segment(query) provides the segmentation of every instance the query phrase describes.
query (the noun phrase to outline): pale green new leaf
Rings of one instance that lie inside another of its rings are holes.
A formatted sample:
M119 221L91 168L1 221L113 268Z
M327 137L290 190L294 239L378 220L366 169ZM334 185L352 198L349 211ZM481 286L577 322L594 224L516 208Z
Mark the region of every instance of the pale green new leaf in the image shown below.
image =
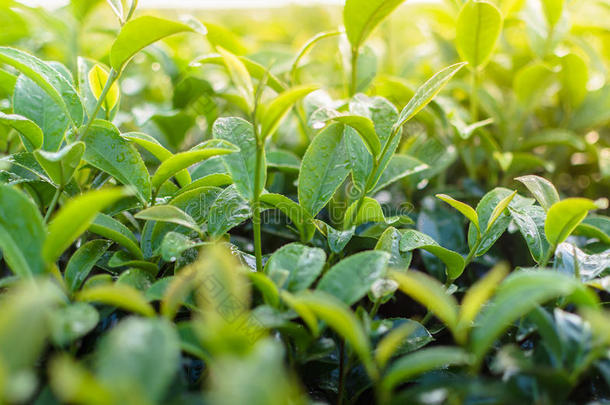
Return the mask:
M55 262L61 255L83 232L87 230L99 211L130 194L124 189L118 188L100 190L92 191L69 200L54 217L48 227L48 233L42 251L46 263L50 264Z
M485 66L489 60L493 51L502 29L502 15L498 9L490 2L478 0L469 0L462 7L458 16L456 27L456 42L458 51L462 59L468 62L473 69L479 69Z

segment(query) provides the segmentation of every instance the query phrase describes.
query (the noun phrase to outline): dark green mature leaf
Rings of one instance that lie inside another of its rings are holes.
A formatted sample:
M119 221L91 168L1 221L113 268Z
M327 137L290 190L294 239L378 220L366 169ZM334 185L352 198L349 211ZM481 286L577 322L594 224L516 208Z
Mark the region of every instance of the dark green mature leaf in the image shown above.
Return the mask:
M412 252L404 252L400 251L400 242L402 238L402 233L397 229L391 226L389 226L379 238L375 247L376 250L386 251L391 255L387 265L394 270L405 271L409 268L412 257Z
M466 62L461 62L447 67L437 73L416 90L415 94L401 112L395 127L398 128L411 119L431 101L449 81L462 67L466 65Z
M15 129L24 138L23 143L29 151L40 148L43 144L43 132L37 124L25 117L14 114L5 114L0 111L0 123L7 125Z
M0 47L0 62L12 66L33 81L49 95L71 120L73 125L78 126L83 122L84 116L84 110L79 95L72 85L63 75L46 63L39 59L25 52L16 49L5 47Z
M572 277L560 274L556 272L547 270L522 270L511 275L499 286L498 290L491 303L481 314L477 319L477 327L473 330L470 348L480 365L483 355L487 352L495 340L518 318L527 314L537 306L553 298L563 296L570 296L573 301L584 306L595 306L598 300L596 296L579 282Z
M522 176L514 179L524 184L544 209L547 212L551 206L560 200L559 194L551 182L541 177L533 175L526 176Z
M94 266L110 246L112 242L100 239L96 239L88 242L82 245L71 257L66 267L64 274L65 280L69 291L74 292L78 290L87 277Z
M50 151L57 151L60 147L64 139L65 134L70 124L70 118L58 104L40 87L33 81L24 75L20 75L16 83L13 96L13 113L26 117L31 120L39 126L44 134L43 149ZM48 119L48 117L54 117L54 119Z
M165 319L149 319L127 318L110 331L98 347L95 354L95 373L101 382L113 389L123 401L130 402L129 398L144 398L152 403L162 400L179 368L180 354L179 336L174 327Z
M169 36L180 33L197 33L205 35L206 31L204 27L197 21L191 20L185 23L180 23L152 16L143 16L132 20L123 26L119 35L114 42L110 54L110 63L112 68L117 72L121 72L127 63L141 50L151 44Z
M41 215L32 201L19 191L11 187L0 185L0 249L8 266L17 275L23 278L31 277L44 273L45 267L41 253L45 235L45 231Z
M43 257L46 263L50 264L56 261L61 255L83 232L87 230L99 211L130 194L125 189L116 188L92 191L72 199L54 216L48 228L48 234L42 250Z
M267 172L266 168L265 155L263 151L259 174L261 182L257 191L255 187L257 144L253 126L248 122L240 118L231 117L229 118L220 118L214 122L213 133L214 138L221 139L229 142L239 148L239 152L227 155L222 157L237 189L243 197L251 201L254 199L254 194L259 195L262 191L265 185Z
M365 42L367 38L380 23L397 7L405 0L347 0L343 12L343 17L346 33L353 49L358 49Z
M483 233L480 245L475 254L477 256L482 255L489 250L492 246L506 230L510 222L510 216L505 213L505 209L501 211L490 228L489 223L496 208L502 201L510 197L514 192L505 188L497 188L487 193L479 202L476 209L479 220L479 224ZM509 208L516 209L532 205L534 201L516 194L508 204ZM468 235L468 243L471 249L475 246L476 236L477 232L475 227L470 225Z
M544 234L544 226L546 214L543 208L539 206L528 206L515 209L509 209L512 217L515 223L519 229L527 244L530 252L535 261L539 263L543 260L550 246Z
M214 237L220 237L234 227L247 220L252 216L252 211L249 204L237 191L236 186L232 185L224 190L217 198L211 207L208 216L208 233Z
M334 296L349 305L353 304L365 296L375 282L384 276L391 255L382 251L367 251L352 255L341 261L329 269L324 275L318 284L316 290L325 292Z
M325 252L321 249L308 247L304 245L296 243L291 243L277 250L269 259L265 266L265 271L269 277L275 282L278 287L294 293L298 292L307 288L314 282L321 272L325 264L326 258Z
M458 16L456 27L456 40L457 48L462 59L468 62L473 69L479 69L485 66L489 60L493 51L502 29L502 15L496 6L489 2L478 0L469 0L462 7Z
M86 146L83 158L89 164L109 174L125 185L133 187L136 191L136 195L142 202L147 203L151 198L151 183L148 171L140 155L133 146L120 136L119 130L111 123L107 121L95 120L91 126L89 131L82 140Z
M447 267L447 277L451 280L457 279L462 273L465 266L465 262L461 255L448 249L442 247L433 239L427 235L415 230L408 230L403 233L400 244L400 251L411 251L415 249L423 249L433 254L443 261Z
M317 135L308 148L304 156L299 177L298 188L299 203L314 217L328 202L338 187L345 179L349 172L349 165L343 140L343 124L333 124Z

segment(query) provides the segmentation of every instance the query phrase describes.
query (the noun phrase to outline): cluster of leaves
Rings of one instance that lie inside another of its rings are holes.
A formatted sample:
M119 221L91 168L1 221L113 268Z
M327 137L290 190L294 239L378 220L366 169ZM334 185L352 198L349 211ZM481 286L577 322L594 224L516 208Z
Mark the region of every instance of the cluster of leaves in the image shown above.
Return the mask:
M313 33L296 54L261 43L261 52L248 52L243 39L223 25L190 17L179 22L137 10L137 0L75 1L54 13L6 0L0 2L2 27L0 53L0 235L0 403L137 404L429 403L581 403L610 400L610 315L604 308L610 289L610 217L604 216L610 182L609 128L610 116L610 18L582 26L564 0L461 1L423 6L408 11L428 25L431 50L412 51L398 69L392 34L412 30L396 15L383 24L403 0L346 0L342 29ZM583 0L575 7L610 16L604 1ZM107 48L88 45L92 35L103 35ZM91 21L112 22L112 29L91 29ZM332 58L316 57L328 45ZM202 48L205 56L188 56Z

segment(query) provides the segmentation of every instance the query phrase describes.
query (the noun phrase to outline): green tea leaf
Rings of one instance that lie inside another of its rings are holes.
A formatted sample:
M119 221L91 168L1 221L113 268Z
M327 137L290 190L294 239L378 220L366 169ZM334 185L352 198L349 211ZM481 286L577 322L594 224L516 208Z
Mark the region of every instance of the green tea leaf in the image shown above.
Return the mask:
M378 136L375 130L374 124L372 120L366 117L354 115L342 115L331 119L355 129L362 139L367 149L373 157L377 158L381 150L381 144Z
M581 57L574 53L570 53L561 57L561 63L562 69L559 75L562 87L561 92L562 97L565 99L570 107L575 108L581 104L587 95L587 86L589 75L587 64ZM545 0L549 2L554 0Z
M129 61L140 51L144 48L166 37L180 33L197 33L205 35L206 30L200 23L191 21L187 23L180 23L152 16L141 16L126 23L112 45L110 53L110 63L112 68L117 72L121 72Z
M502 29L502 15L498 9L490 2L478 0L469 0L462 7L458 16L456 27L456 40L457 48L462 59L468 62L473 69L481 69L486 65L490 58Z
M153 308L138 290L125 284L106 284L82 289L81 291L77 293L75 298L79 301L86 302L94 302L112 306L149 317L155 317L155 312Z
M394 127L399 129L405 123L411 119L431 101L449 81L461 68L467 64L466 62L461 62L450 66L438 72L420 87L417 90L414 95L400 113L398 120Z
M408 230L403 233L400 244L400 251L411 251L415 249L423 249L433 254L443 261L446 265L447 277L451 280L455 280L464 272L465 262L461 255L448 249L442 247L433 239L427 235L414 230Z
M260 195L265 185L267 173L264 150L259 175L261 180L259 189L255 191L255 184L257 152L257 142L252 124L240 118L231 117L229 118L220 118L215 121L213 128L213 134L214 138L221 139L229 142L239 148L239 152L223 156L222 158L229 172L238 191L246 199L250 201L254 200L254 195Z
M398 181L423 171L429 168L429 166L423 162L411 156L400 154L392 154L386 167L378 178L378 181L372 190L368 191L368 195L372 195L380 191L390 185Z
M349 174L349 165L343 140L343 125L335 124L328 127L317 135L311 143L304 155L298 182L298 189L299 203L313 216L317 215L322 208L326 205L336 190Z
M135 132L131 132L120 135L124 138L131 142L136 144L149 152L161 162L165 161L173 156L173 154L159 143L156 139L149 135L144 133ZM188 186L192 181L189 172L185 169L175 174L176 179L182 187Z
M304 245L296 243L291 243L284 246L274 252L265 265L265 271L269 278L273 280L279 288L295 293L305 289L312 285L322 271L326 261L326 253L321 249L308 247Z
M551 182L541 177L533 175L526 176L522 176L514 179L524 184L544 209L547 212L551 206L560 200L559 194Z
M200 144L188 151L176 154L162 162L152 178L152 188L157 189L167 180L181 171L197 163L214 156L225 155L232 153L239 152L238 148L228 142L220 140L210 140Z
M354 212L358 207L358 201L354 202L345 212L344 223L350 226L357 226L369 222L385 222L386 220L381 206L378 201L370 197L365 197L359 207L357 214Z
M95 216L95 218L89 227L89 231L98 235L114 241L127 249L132 255L138 259L143 259L143 254L138 245L137 240L133 233L124 225L108 215L100 213Z
M470 347L480 365L483 356L489 349L493 343L514 321L530 312L537 306L551 299L562 296L570 296L575 302L585 306L595 306L597 302L597 297L589 291L578 281L572 277L548 270L539 270L531 271L523 270L512 274L503 281L491 303L477 318L477 327L473 330Z
M362 328L358 320L351 310L342 302L336 298L323 292L318 291L316 292L304 292L294 297L294 301L304 306L309 310L317 317L324 321L348 342L359 357L363 363L369 375L373 378L377 376L378 372L373 363L370 350L370 344L365 332Z
M318 86L296 86L281 93L266 106L261 109L259 120L261 127L260 133L263 140L264 140L273 135L279 126L282 120L291 110L295 103L310 93L318 89Z
M82 142L76 142L66 146L57 152L49 152L42 150L38 150L34 152L37 162L42 166L49 177L56 185L62 187L68 184L72 178L74 173L79 166L85 150L85 144Z
M402 233L397 229L391 226L390 225L382 234L379 238L375 247L375 249L387 252L391 255L387 265L394 270L402 271L406 271L409 267L412 257L412 252L400 252L400 242L402 238Z
M492 212L487 224L486 232L490 230L501 215L504 214L510 203L518 192L516 190L509 195L504 198L497 204Z
M548 242L545 237L544 230L544 226L546 214L543 208L539 206L529 206L516 209L509 208L512 219L519 229L527 244L530 252L535 261L539 263L542 261L550 247Z
M347 0L344 7L343 14L343 21L347 36L352 46L352 49L359 49L361 45L365 42L367 38L379 24L401 4L405 0Z
M497 287L509 272L510 269L507 263L500 263L492 268L484 277L480 279L470 287L464 296L459 314L458 332L456 337L458 337L460 342L464 343L466 339L467 330L472 327L473 322L480 311L493 294Z
M415 271L410 271L406 273L395 272L391 272L391 277L398 282L400 290L424 306L429 310L452 330L455 330L458 320L458 305L455 299L447 293L443 285L435 279L423 273Z
M69 291L73 293L78 290L89 274L91 270L110 246L112 242L99 239L90 241L82 245L71 257L66 267L64 274L65 280Z
M563 11L565 0L541 0L542 6L546 19L548 23L551 27L555 26L559 21Z
M25 117L14 114L5 114L0 111L0 123L11 127L20 133L19 134L25 138L24 144L27 150L39 149L43 144L44 134L37 124Z
M164 222L168 222L186 227L200 233L201 231L193 218L177 207L170 205L157 205L141 211L134 216L139 219Z
M480 232L479 222L477 213L473 208L466 204L457 200L456 200L449 196L444 194L437 194L436 197L443 201L447 203L457 210L469 220L476 228Z
M352 255L344 259L329 269L321 279L316 288L317 291L323 291L339 299L348 305L352 305L365 296L375 282L385 275L386 269L390 256L387 252L379 251L367 251Z
M16 49L5 47L0 47L0 62L11 66L29 78L45 91L70 119L74 127L82 124L84 117L84 110L79 95L72 85L63 75L43 61L25 52Z
M109 121L95 120L86 135L82 140L86 146L83 158L89 164L109 174L123 184L132 187L136 190L136 195L142 202L147 203L151 198L151 183L148 171L140 155L133 146L120 136L119 130Z
M45 233L42 217L34 203L21 192L9 186L0 185L0 248L5 262L12 271L21 278L28 278L44 273L45 265L41 254Z
M87 230L99 211L119 200L129 195L125 189L116 188L92 191L69 200L53 218L48 227L48 233L42 251L43 257L46 263L50 264L55 262L61 255L83 232Z
M91 305L77 302L65 306L54 312L51 318L51 333L54 342L59 345L66 345L82 337L91 331L98 324L100 317L98 311Z
M494 189L486 194L479 202L476 209L481 229L485 229L481 237L481 241L475 255L480 256L487 252L506 230L511 220L510 216L504 213L505 210L500 211L492 226L487 226L494 212L501 202L515 193L508 189L499 187ZM534 200L515 194L509 204L509 208L516 209L532 205ZM477 239L477 234L476 229L473 225L469 227L468 238L469 249L473 249Z
M213 237L218 237L223 235L234 227L252 217L252 211L250 205L237 191L233 184L224 190L217 198L211 207L208 216L208 233Z
M88 80L90 88L96 100L100 98L104 88L109 80L109 74L101 65L97 64L88 72ZM119 101L120 97L120 92L118 83L115 81L111 86L104 100L102 107L106 112L112 111Z
M108 333L98 346L95 353L95 373L99 381L112 388L113 393L125 402L131 402L129 398L142 400L151 403L161 402L171 385L173 378L178 372L180 364L180 340L174 326L164 319L143 319L131 317L122 321Z
M554 203L548 210L544 228L546 237L550 244L554 247L565 241L568 237L587 215L590 210L595 210L600 208L594 201L583 198L570 198Z
M290 219L295 227L299 230L301 241L305 243L310 241L313 237L315 233L315 226L313 222L313 217L302 207L297 203L287 197L280 194L266 193L260 196L260 201L273 207L280 210L283 213Z
M246 101L250 112L254 110L254 89L249 71L239 58L221 47L218 47L218 51L222 57L225 65L233 82L240 94Z
M471 356L461 348L438 346L423 349L414 353L405 355L392 364L384 375L382 381L382 385L383 389L389 392L394 388L400 384L408 381L413 377L429 371L454 365L468 365L471 361Z

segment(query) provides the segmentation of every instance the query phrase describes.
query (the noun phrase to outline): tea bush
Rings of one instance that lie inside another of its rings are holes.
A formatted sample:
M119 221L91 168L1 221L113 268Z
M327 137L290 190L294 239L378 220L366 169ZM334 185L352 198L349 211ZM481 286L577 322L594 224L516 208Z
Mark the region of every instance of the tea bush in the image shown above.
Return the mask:
M0 3L0 183L0 402L47 404L294 404L303 403L516 404L605 403L610 400L610 313L605 309L610 283L610 218L605 216L610 179L610 8L605 0L458 0L402 6L403 0L347 0L343 9L329 7L195 13L190 17L139 9L136 0L76 0L55 12L5 0Z

